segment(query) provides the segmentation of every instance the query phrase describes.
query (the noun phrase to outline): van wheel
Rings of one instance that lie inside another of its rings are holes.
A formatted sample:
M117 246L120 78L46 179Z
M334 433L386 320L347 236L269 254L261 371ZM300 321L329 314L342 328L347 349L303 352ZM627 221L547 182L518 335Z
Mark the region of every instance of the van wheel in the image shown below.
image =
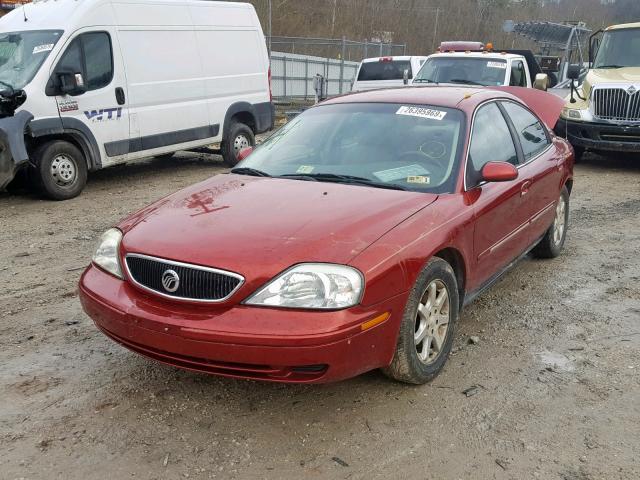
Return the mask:
M227 166L232 167L238 163L237 155L241 149L251 146L255 146L255 139L254 134L250 127L240 122L232 122L221 144L221 151L224 162Z
M54 200L65 200L78 196L85 186L87 179L87 163L79 149L69 142L59 140L46 143L40 146L34 154L36 178L40 188L47 197Z
M440 372L447 360L453 343L454 327L458 316L459 306L457 281L453 270L447 262L440 258L434 256L420 273L409 296L402 319L395 352L391 364L382 370L384 374L396 380L413 384L423 384L430 381Z

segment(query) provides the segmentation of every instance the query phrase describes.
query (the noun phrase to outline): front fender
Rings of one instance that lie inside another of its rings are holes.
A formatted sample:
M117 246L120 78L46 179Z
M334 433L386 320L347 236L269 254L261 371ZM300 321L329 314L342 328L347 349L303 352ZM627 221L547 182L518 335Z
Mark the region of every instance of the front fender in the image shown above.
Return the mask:
M16 173L21 167L27 163L29 159L25 142L24 135L27 124L35 117L30 112L22 110L18 112L13 116L0 119L0 191L4 189L13 179Z

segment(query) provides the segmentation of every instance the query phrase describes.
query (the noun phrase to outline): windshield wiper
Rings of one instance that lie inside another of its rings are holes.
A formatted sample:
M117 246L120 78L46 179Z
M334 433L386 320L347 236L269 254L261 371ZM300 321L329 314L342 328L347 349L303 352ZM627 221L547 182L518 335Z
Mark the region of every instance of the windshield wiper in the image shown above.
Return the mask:
M433 83L437 85L439 83L433 80L424 78L415 78L413 81L413 83Z
M229 172L237 174L253 176L262 177L271 177L271 175L263 171L256 169L248 167L237 167L239 168L234 168Z
M622 65L611 64L609 65L600 65L595 67L595 69L613 69L624 68L624 66Z
M10 94L13 94L15 90L14 90L13 86L8 83L4 82L5 81L0 80L0 85L2 85L8 88L10 92Z
M484 84L470 80L464 79L450 79L449 82L454 83L464 84L471 85L485 86Z
M279 176L286 178L315 179L313 180L339 183L363 185L379 188L398 190L407 190L406 188L400 185L396 184L373 181L373 180L363 177L348 175L344 175L329 173L316 173L312 174L286 174Z

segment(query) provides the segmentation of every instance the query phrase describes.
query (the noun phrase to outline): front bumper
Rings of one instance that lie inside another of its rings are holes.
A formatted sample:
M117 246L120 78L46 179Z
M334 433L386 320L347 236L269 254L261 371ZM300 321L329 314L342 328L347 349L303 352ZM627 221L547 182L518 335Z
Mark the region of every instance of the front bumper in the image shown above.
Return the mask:
M24 140L24 135L27 124L33 119L33 115L29 112L23 110L18 112L13 116L0 119L0 191L2 191L13 179L19 169L26 165L29 159L28 154Z
M395 297L379 305L366 308L360 307L333 312L293 311L235 305L228 307L211 307L164 301L112 276L92 265L82 275L79 287L82 306L101 331L114 340L137 353L164 363L189 370L230 377L294 383L322 383L346 379L390 363L394 353L399 325L406 300L406 294ZM297 317L316 317L318 326L329 324L341 326L327 331L301 332L291 328L292 335L283 334L288 324L294 328ZM392 313L387 320L363 332L360 325L384 312ZM236 325L235 331L230 329L229 325Z
M606 151L635 152L640 152L640 125L618 125L605 123L585 122L578 122L562 118L560 118L555 129L556 134L567 139L573 146L588 149Z

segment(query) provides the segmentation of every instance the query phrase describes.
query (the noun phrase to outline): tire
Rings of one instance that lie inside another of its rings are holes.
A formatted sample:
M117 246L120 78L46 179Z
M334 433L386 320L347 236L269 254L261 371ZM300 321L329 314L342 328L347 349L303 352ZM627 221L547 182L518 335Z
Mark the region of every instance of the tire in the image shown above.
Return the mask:
M42 144L34 153L35 175L39 187L45 196L53 200L64 200L73 198L79 195L86 184L88 171L86 159L77 147L67 141L58 140Z
M566 187L563 186L556 209L556 215L552 224L549 228L540 242L536 245L532 251L533 256L537 258L555 258L560 254L563 248L569 223L569 193Z
M238 163L237 154L243 148L251 146L255 146L255 137L251 128L244 124L239 122L232 121L223 139L221 146L221 153L225 164L230 167L234 167Z
M426 265L420 273L411 292L403 315L394 356L390 365L382 369L384 374L397 381L413 384L424 384L435 378L442 369L448 358L453 342L455 325L459 314L459 299L457 281L452 267L440 257L434 257ZM438 306L433 300L438 301L444 290L446 294L442 304ZM428 311L428 315L419 314L419 308ZM436 353L437 338L440 339L440 347ZM416 340L421 336L425 339L416 344ZM440 335L428 335L440 331Z
M574 147L574 162L576 163L580 163L586 150L582 147Z

